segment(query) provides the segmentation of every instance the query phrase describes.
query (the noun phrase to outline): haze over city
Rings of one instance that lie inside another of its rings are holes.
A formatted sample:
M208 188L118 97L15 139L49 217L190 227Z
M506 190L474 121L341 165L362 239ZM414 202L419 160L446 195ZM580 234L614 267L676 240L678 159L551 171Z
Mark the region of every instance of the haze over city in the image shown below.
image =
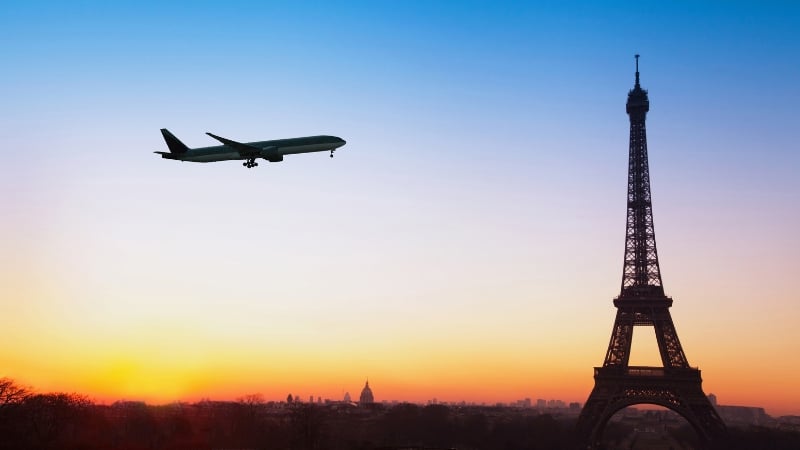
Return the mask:
M800 188L797 120L800 6L792 2L573 2L496 4L487 2L197 3L193 2L31 2L7 4L0 18L3 162L0 166L0 329L6 345L0 346L0 375L42 391L80 392L101 403L124 399L160 403L233 398L257 392L277 401L293 394L338 399L359 391L368 377L378 400L506 403L525 397L584 402L593 386L592 367L602 364L615 314L612 299L619 294L624 240L628 129L624 98L634 80L634 53L640 53L641 85L649 91L648 138L654 216L664 289L675 300L671 313L690 363L703 371L703 389L724 404L761 406L773 415L800 414L800 310L795 284L800 268ZM191 148L216 144L205 131L245 142L312 135L339 135L348 142L331 160L324 154L297 155L249 170L234 162L199 164L165 161L152 152L166 149L158 129L167 127ZM654 365L660 363L653 335L636 334L631 364Z

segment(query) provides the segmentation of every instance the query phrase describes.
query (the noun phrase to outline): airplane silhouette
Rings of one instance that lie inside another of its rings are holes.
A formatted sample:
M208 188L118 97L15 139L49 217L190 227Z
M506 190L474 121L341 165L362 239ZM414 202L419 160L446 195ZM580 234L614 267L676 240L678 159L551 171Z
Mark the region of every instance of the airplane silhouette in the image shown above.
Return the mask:
M224 138L210 133L205 133L224 145L217 146L194 148L189 148L164 127L161 131L170 152L154 152L166 159L195 162L212 162L232 160L244 160L243 166L250 168L258 166L256 159L261 158L271 162L278 162L283 161L285 155L292 154L329 151L332 158L335 150L346 144L346 141L338 137L325 135L243 143Z

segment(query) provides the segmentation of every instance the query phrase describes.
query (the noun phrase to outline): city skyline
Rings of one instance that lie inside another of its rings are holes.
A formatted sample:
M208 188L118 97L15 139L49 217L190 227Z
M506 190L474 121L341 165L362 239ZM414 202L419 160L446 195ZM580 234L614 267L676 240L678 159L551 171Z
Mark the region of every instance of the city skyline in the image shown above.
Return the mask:
M381 380L375 398L492 402L533 396L585 403L592 386L592 368L602 364L622 274L628 135L625 97L633 82L633 53L639 53L642 84L649 92L648 137L655 224L665 293L675 299L671 312L691 364L702 369L703 388L725 404L763 406L771 415L800 414L798 306L793 281L798 271L800 190L797 115L799 61L798 5L785 2L631 6L625 2L509 5L345 2L336 6L174 3L170 5L32 2L7 6L0 23L7 50L0 84L5 106L0 123L4 162L0 167L3 219L0 225L0 326L9 345L0 349L0 374L40 390L78 392L102 401L139 399L154 403L204 398L232 399L255 391L279 400L289 392L333 398L360 379ZM166 126L190 147L213 145L206 131L243 140L324 134L340 136L349 143L334 159L309 154L249 171L236 164L165 164L151 153L164 148L159 131ZM635 335L631 364L653 365L659 361L653 337Z

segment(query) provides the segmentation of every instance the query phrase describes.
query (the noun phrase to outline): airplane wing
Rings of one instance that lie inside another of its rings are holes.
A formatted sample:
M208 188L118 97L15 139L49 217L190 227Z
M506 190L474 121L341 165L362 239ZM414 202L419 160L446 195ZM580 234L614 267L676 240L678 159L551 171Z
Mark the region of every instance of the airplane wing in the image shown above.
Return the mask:
M242 143L221 137L213 134L209 132L205 133L215 139L219 141L225 145L234 149L238 151L242 157L255 157L261 154L261 148Z

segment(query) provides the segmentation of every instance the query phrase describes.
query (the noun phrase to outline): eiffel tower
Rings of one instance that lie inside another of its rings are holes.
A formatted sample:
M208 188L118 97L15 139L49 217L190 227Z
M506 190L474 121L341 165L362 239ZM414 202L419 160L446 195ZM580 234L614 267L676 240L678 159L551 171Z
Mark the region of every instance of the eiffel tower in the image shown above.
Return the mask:
M594 368L595 385L578 419L577 428L579 437L588 449L599 449L603 431L609 419L622 408L636 404L656 404L672 410L684 417L697 433L702 444L707 448L721 448L727 434L726 427L702 390L700 370L690 367L679 339L669 311L674 300L664 294L656 247L653 220L647 150L645 118L650 106L647 91L641 88L639 78L638 55L636 55L635 87L629 91L626 108L630 124L626 242L620 295L613 302L618 311L603 366ZM633 330L635 326L649 326L654 328L663 367L629 366Z

